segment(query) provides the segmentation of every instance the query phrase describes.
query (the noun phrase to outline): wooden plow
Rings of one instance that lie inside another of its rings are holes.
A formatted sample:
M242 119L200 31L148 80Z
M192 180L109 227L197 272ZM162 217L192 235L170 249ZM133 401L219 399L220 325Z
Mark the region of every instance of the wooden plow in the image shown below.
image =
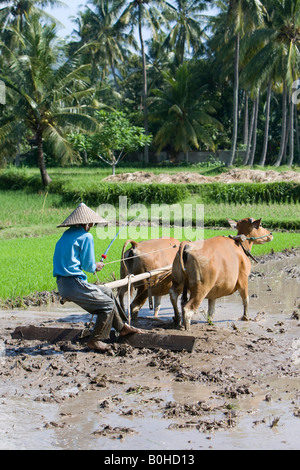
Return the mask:
M136 283L140 282L140 281L149 279L156 276L170 272L172 269L172 265L170 265L165 267L137 275L129 275L122 279L118 280L108 283L104 284L104 286L113 289L125 286L128 286L127 294L128 304L127 312L128 310L128 320L130 325L131 320L130 299L131 286ZM149 304L151 310L153 307L152 300L152 296L150 290L148 290Z
M146 332L142 334L133 334L123 337L117 338L113 331L108 342L112 343L117 341L120 344L128 344L134 347L143 348L155 349L159 348L177 351L185 350L189 352L193 351L196 339L195 336L158 334L150 332ZM87 335L83 335L83 330L78 328L68 328L33 326L28 326L24 327L17 327L12 334L13 339L35 340L46 341L52 343L56 343L60 341L67 341L76 342L85 339ZM130 324L130 292L131 286L143 280L149 279L158 275L164 274L172 269L172 264L165 267L134 276L130 275L122 279L103 284L106 287L113 289L128 285L128 315ZM63 298L61 302L63 304L69 300Z

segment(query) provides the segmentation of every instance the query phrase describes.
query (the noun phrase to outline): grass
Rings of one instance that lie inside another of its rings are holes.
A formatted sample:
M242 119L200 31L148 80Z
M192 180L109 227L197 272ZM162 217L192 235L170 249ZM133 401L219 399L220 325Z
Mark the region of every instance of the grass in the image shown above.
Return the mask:
M52 234L56 233L56 226L64 220L71 212L75 207L71 204L61 204L61 197L57 194L28 194L21 191L0 191L0 240L15 238L34 237ZM300 205L283 203L275 204L234 204L224 203L214 204L208 203L204 205L204 222L206 227L210 226L215 227L221 226L225 227L229 224L225 221L229 218L238 220L244 217L262 218L263 224L268 228L273 229L286 222L292 222L299 219L300 215ZM171 213L171 219L181 220L184 215L184 205L190 205L193 209L193 218L196 219L196 205L201 204L201 200L195 196L194 198L190 197L181 202L176 205L177 209L174 214ZM119 211L117 206L115 214L119 219ZM151 220L151 212L147 209L147 215ZM137 215L135 211L132 216L128 213L128 217Z
M219 174L221 170L223 172L228 171L228 168L218 163L215 164L209 163L189 164L184 164L179 166L165 165L159 164L152 166L150 163L149 166L133 165L133 164L126 166L126 164L117 166L116 169L116 174L121 173L126 173L138 171L143 171L152 172L157 174L164 173L172 174L184 171L191 171L203 174L208 173L213 174L211 173ZM109 166L101 167L75 167L48 168L47 170L51 178L56 177L63 177L67 175L73 178L85 176L90 174L97 175L104 177L111 175L111 169ZM253 168L254 169L266 171L271 170L280 172L289 171L296 171L300 172L300 166L296 165L292 167L285 165L279 167L269 166L262 167L256 164ZM25 167L26 172L31 176L39 174L39 170L36 168L31 168ZM238 169L245 169L249 170L249 167L245 166L239 166ZM12 168L15 169L14 165Z
M74 208L66 205L62 206L60 202L61 198L56 194L28 194L22 191L0 191L0 239L14 238L36 236L40 236L46 233L50 233L54 231L56 226L66 218Z

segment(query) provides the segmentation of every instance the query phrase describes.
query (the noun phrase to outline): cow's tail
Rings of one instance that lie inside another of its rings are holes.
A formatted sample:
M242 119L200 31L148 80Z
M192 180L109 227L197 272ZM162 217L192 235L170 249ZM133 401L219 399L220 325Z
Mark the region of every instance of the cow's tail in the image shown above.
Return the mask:
M125 251L128 245L131 244L134 252L139 244L137 242L131 239L128 239L124 244L122 251L121 264L122 262L121 272L123 267L123 272L125 277L126 276L129 274L124 257L125 255Z
M185 250L186 246L189 242L188 241L184 241L182 242L181 243L178 252L180 264L182 271L184 274L185 275L186 270L185 266L186 256L187 254Z
M189 242L187 241L183 241L180 245L178 252L179 260L180 265L183 276L184 281L184 285L182 294L181 303L182 308L185 306L188 301L188 288L189 282L188 277L186 273L186 269L185 265L187 258L187 254L186 247Z

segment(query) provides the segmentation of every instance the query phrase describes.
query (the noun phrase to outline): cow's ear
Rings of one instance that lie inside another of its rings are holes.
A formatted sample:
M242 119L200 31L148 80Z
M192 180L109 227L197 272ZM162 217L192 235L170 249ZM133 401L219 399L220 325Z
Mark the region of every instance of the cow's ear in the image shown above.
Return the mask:
M252 224L253 228L258 229L260 227L261 223L261 219L258 219L252 222Z
M228 220L228 221L232 229L235 230L237 229L237 222L233 221L235 220L229 219Z

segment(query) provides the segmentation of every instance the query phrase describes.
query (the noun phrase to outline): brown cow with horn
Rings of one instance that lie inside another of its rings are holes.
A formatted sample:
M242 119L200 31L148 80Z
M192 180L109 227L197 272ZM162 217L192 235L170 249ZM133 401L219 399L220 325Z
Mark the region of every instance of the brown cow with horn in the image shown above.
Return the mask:
M136 275L144 273L168 266L172 265L180 244L180 241L174 238L162 237L162 238L147 240L139 242L132 240L127 240L123 246L120 273L121 279L129 275ZM150 283L146 280L140 281L137 286L137 293L130 307L132 317L137 318L139 311L148 297L152 299L152 294L154 297L154 314L157 318L160 309L161 301L161 297L168 294L172 284L172 275L170 266L170 271L156 276L151 279ZM124 310L124 295L127 291L127 287L121 287L118 292L120 303ZM131 243L131 248L127 250L126 249Z
M248 306L249 302L248 291L248 279L251 269L250 252L253 244L262 244L273 239L272 233L261 227L261 219L246 218L236 222L232 220L228 220L232 228L238 231L236 236L218 236L210 239L191 242L182 242L174 261L172 271L172 287L169 292L175 315L174 322L179 326L181 321L177 303L178 297L183 291L182 312L184 329L189 329L192 317L204 299L208 298L208 319L212 318L215 310L215 300L221 297L231 295L236 291L240 293L244 307L243 320L248 320ZM186 296L189 291L190 297L188 302Z

